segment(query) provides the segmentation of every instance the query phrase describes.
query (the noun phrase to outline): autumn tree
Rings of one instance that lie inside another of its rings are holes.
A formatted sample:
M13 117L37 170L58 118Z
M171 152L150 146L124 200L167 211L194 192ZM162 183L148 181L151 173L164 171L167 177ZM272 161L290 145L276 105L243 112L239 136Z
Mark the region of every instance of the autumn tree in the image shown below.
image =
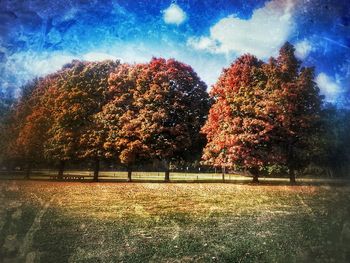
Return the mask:
M210 111L209 118L203 129L208 139L208 143L204 151L203 158L207 163L215 166L230 167L238 166L249 170L253 175L253 181L258 181L257 173L265 167L273 164L284 165L288 167L291 183L295 182L295 170L300 169L310 160L310 148L312 148L312 135L317 129L320 107L322 102L318 87L314 81L314 68L301 68L301 64L294 54L294 47L287 42L281 49L277 59L271 58L268 63L264 63L249 55L245 55L237 59L230 68L225 70L211 92L215 102Z
M98 114L106 102L106 93L108 86L108 79L109 73L120 63L111 61L97 62L88 62L75 61L65 66L60 74L53 93L55 92L53 116L54 121L49 132L50 136L47 146L47 152L54 158L60 160L60 166L59 175L62 176L65 161L75 159L90 159L94 161L94 180L97 181L98 177L100 160L103 156L104 132L98 118Z
M322 102L322 98L319 93L319 89L314 80L314 69L309 67L301 67L301 62L296 57L294 53L296 49L288 42L282 46L276 60L270 59L270 65L265 68L269 77L269 83L272 95L270 99L275 106L273 114L276 121L277 128L275 131L274 143L279 145L281 149L281 155L283 158L283 164L288 167L290 179L291 183L295 183L295 171L299 170L307 164L310 160L310 152L314 147L312 138L319 128L319 121Z
M135 94L135 104L140 109L136 119L138 123L142 140L147 147L149 154L152 159L157 159L163 162L165 169L165 180L169 182L169 163L178 159L184 158L186 152L191 152L195 154L196 147L200 137L200 128L204 124L210 104L209 98L206 92L206 85L200 79L191 67L175 60L171 59L167 60L154 58L149 63L138 80L137 87Z
M52 74L42 78L33 80L22 87L20 96L14 104L8 117L7 125L5 130L7 142L5 152L8 159L12 159L19 163L24 163L26 167L26 175L28 178L32 167L34 163L42 163L45 159L44 145L48 137L48 131L52 123L51 112L52 104L47 102L47 95L50 94L49 89L53 84L55 82L56 74Z
M98 182L98 177L100 166L100 161L106 156L103 147L105 142L106 130L105 130L99 114L101 111L103 106L107 103L108 79L111 72L119 65L119 61L106 61L93 63L89 64L86 68L80 75L82 81L81 85L77 85L76 88L84 92L80 95L82 112L80 117L83 123L79 132L78 153L78 157L81 159L91 159L94 163L94 180Z
M114 97L104 110L104 114L109 121L110 137L104 146L113 148L118 152L121 162L127 164L129 168L137 160L145 159L152 160L157 160L163 163L165 170L165 180L169 182L169 163L180 158L184 158L186 153L198 150L200 128L205 120L209 106L209 100L206 90L206 85L199 78L192 68L172 59L168 60L153 58L150 63L135 65L131 67L124 66L110 76L110 90Z
M163 162L165 169L165 180L169 182L169 166L170 162L184 157L184 153L189 152L195 154L194 150L200 136L200 128L204 123L209 107L209 98L206 92L206 85L199 78L190 66L184 64L172 59L169 60L153 58L148 65L138 82L139 87L135 95L137 107L141 109L137 119L141 125L140 127L143 140L147 146L151 158L159 160Z
M275 127L274 120L269 114L269 106L266 102L269 95L266 89L267 79L262 68L263 62L251 55L243 55L236 60L229 68L224 70L218 81L213 87L210 93L215 101L209 112L208 119L201 131L206 135L208 142L203 153L203 159L205 163L217 167L233 169L239 167L245 169L253 175L253 182L258 182L259 172L263 167L272 163L279 159L278 148L270 142L272 132Z
M99 117L103 124L106 134L106 138L103 146L104 148L106 157L118 160L127 167L128 175L128 181L132 181L132 174L133 166L136 162L147 158L147 148L143 143L139 128L140 125L137 119L137 115L139 110L135 103L135 91L137 87L137 80L146 65L140 64L136 65L122 64L111 73L109 79L108 102L99 114Z
M20 136L21 133L25 127L27 118L31 115L35 106L38 97L35 96L39 81L38 79L34 79L33 81L29 82L21 88L21 94L12 107L8 117L8 121L4 131L6 140L6 147L4 151L6 155L8 161L11 160L26 167L26 175L28 178L32 165L32 160L35 158L31 154L23 149L24 144L23 146Z
M18 151L24 156L28 166L27 175L28 177L32 166L35 162L42 162L45 158L44 146L48 139L48 131L53 123L51 112L51 107L48 107L46 99L50 87L55 81L56 74L52 74L37 81L36 85L30 95L30 102L31 106L30 110L25 118L21 120L21 124L19 128L16 140L16 146Z
M9 132L10 122L11 111L14 100L13 96L11 94L7 94L4 92L0 90L0 164L3 164L8 157L7 154L7 147L9 140L10 136Z
M45 145L45 154L48 159L58 161L58 176L62 178L64 171L66 161L76 158L76 130L74 126L74 118L71 113L70 110L72 106L69 100L69 92L65 88L65 84L67 80L73 73L74 67L77 67L80 62L74 60L73 62L64 66L61 71L57 72L57 81L50 87L50 91L46 99L46 104L51 107L51 111L52 119L54 120L48 132L48 139Z

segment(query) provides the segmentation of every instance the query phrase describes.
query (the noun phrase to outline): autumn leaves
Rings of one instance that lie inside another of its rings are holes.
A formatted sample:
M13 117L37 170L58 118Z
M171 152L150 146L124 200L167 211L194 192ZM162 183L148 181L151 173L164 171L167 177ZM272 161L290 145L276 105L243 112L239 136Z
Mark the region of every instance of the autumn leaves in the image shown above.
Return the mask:
M128 67L123 66L115 72L111 74L109 79L110 95L113 99L108 102L99 116L99 120L103 121L106 138L103 147L106 151L107 156L113 156L117 153L121 162L130 168L136 162L155 159L163 161L167 171L169 162L183 158L192 152L198 150L198 142L201 141L199 131L204 122L209 108L209 98L206 92L206 85L202 82L190 67L174 60L152 59L150 63Z
M203 151L202 161L207 165L232 169L243 169L251 173L256 182L261 170L267 166L278 165L288 167L293 182L294 171L302 164L310 149L309 140L316 128L321 102L318 89L313 80L313 70L309 68L300 68L300 62L294 57L294 47L287 42L281 49L278 58L272 58L266 63L251 55L242 55L229 68L225 69L211 91L211 99L206 91L208 87L200 79L190 66L172 59L153 58L149 63L129 65L111 61L97 62L72 61L57 72L36 81L24 89L23 95L13 108L8 128L8 141L7 154L9 158L25 161L28 171L37 160L45 160L59 164L59 176L63 174L66 161L83 161L88 160L94 162L94 179L97 181L101 161L107 159L126 165L130 181L133 167L137 163L157 161L163 164L165 172L165 179L169 181L169 163L174 161L199 159Z
M169 179L169 163L175 160L192 158L194 152L202 150L204 139L200 132L210 106L210 100L206 91L207 87L190 67L174 60L157 59L153 58L149 63L132 65L109 61L92 63L88 62L73 61L58 72L34 83L27 97L22 97L15 109L13 131L14 136L12 141L13 157L27 160L28 165L37 159L43 158L60 163L59 175L62 176L65 162L79 160L90 160L94 162L94 178L97 182L100 161L106 159L118 161L128 167L130 181L132 168L135 163L157 160L163 163L166 171L166 179ZM24 139L22 134L27 130L27 135Z
M253 180L257 183L259 174L266 166L277 165L288 167L291 182L295 182L295 176L294 171L305 163L308 155L312 151L311 138L316 130L320 112L321 100L318 88L314 82L313 68L301 68L299 63L294 54L294 47L287 42L281 49L277 59L271 58L267 64L250 55L244 55L237 59L234 64L223 72L218 81L211 91L211 95L216 99L210 111L208 119L202 130L206 134L208 142L204 149L203 158L207 164L234 169L245 169L253 175Z

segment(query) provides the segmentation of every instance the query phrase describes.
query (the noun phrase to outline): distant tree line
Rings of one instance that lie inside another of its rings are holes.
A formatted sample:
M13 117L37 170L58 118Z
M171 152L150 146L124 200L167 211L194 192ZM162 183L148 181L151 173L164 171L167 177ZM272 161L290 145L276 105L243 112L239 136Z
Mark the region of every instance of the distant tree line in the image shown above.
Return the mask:
M130 182L133 168L140 163L159 162L165 170L165 180L169 181L169 168L171 163L196 162L222 169L223 173L232 170L242 170L252 175L254 182L258 182L258 177L265 174L288 173L293 184L297 172L310 171L335 176L345 175L349 168L350 154L350 111L324 104L314 79L314 68L301 67L301 62L294 55L294 47L287 42L280 50L278 57L264 62L249 54L241 56L228 68L224 70L208 95L206 85L198 76L191 67L173 59L153 58L149 63L135 64L123 64L118 61L88 62L74 60L53 74L35 80L23 87L21 96L13 102L2 93L0 103L1 163L18 163L26 167L28 177L35 163L44 162L57 165L58 175L62 177L67 162L93 162L94 180L98 180L101 161L108 160L125 166Z

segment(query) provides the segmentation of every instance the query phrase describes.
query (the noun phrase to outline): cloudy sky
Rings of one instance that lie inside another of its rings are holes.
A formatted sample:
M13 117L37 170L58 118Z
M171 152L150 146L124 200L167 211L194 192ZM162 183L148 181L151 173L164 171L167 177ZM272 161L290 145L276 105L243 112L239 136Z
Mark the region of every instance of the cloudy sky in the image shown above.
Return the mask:
M350 1L346 0L230 0L166 0L100 0L0 0L0 88L9 91L17 90L22 84L36 76L40 76L54 71L73 59L98 60L118 58L125 62L146 62L153 56L177 59L191 65L209 86L215 83L223 67L229 66L237 56L246 53L251 53L264 60L276 55L280 47L286 40L295 45L298 57L304 61L304 65L316 65L316 80L327 101L336 103L340 105L349 104L350 90Z

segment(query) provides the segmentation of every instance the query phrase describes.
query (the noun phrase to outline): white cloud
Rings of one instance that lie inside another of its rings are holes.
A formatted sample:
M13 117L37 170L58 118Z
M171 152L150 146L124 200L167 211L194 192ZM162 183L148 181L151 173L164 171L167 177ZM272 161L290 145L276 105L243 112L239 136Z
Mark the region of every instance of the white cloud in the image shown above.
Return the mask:
M333 79L326 74L322 72L316 76L316 82L320 89L320 93L325 96L325 100L328 102L332 102L332 103L336 102L337 99L341 92L341 88L338 82L333 80Z
M198 50L208 50L215 51L217 48L217 42L213 39L209 37L199 37L201 38L190 37L188 40L187 44L190 46L191 46Z
M11 56L9 61L11 66L15 66L31 75L36 75L38 74L43 75L48 74L60 68L65 64L69 62L75 58L74 56L68 54L60 53L50 53L52 54L43 53L39 55L37 53L27 52L21 52L15 54Z
M295 51L296 56L300 59L305 59L313 49L310 42L309 41L305 39L305 40L298 42L295 45L296 53Z
M279 49L288 38L293 31L294 25L293 13L296 1L288 0L283 1L279 0L273 0L268 2L261 8L254 10L251 18L247 20L241 19L234 15L231 15L222 19L210 28L210 33L209 37L190 38L186 44L198 50L205 50L214 53L234 53L238 55L246 53L251 53L261 58L267 58L271 56L276 55Z
M16 93L20 87L28 81L36 77L40 77L53 72L61 68L65 64L77 58L77 57L67 53L58 52L50 53L45 52L39 53L29 51L25 52L19 52L14 54L7 57L6 61L3 66L3 72L2 77L0 80L0 87L5 89L9 89L14 88Z
M35 52L27 51L25 52L19 52L8 56L5 63L0 67L3 73L0 79L0 87L4 89L9 89L13 88L16 89L15 93L23 85L30 80L36 77L41 77L59 70L63 65L68 63L75 59L81 59L89 61L100 61L109 59L116 60L116 57L107 53L99 52L91 52L80 55L74 55L70 53L60 52L52 52L54 53L46 52L39 53Z
M201 78L204 81L210 86L215 83L223 68L228 66L231 60L227 60L222 56L217 56L213 54L201 54L197 52L191 52L191 49L179 43L178 49L171 45L165 45L159 48L148 44L140 43L135 44L125 43L116 43L112 46L104 47L94 50L90 50L86 53L76 54L65 52L38 52L28 51L16 53L8 56L6 62L0 65L0 72L4 72L0 77L0 89L12 89L18 94L20 87L28 81L36 77L44 76L58 70L65 64L70 62L74 59L93 61L99 61L107 59L118 59L122 62L135 63L142 63L147 62L153 57L157 57L174 58L180 61L191 65ZM0 50L7 51L0 46Z
M185 12L181 9L181 7L174 3L172 3L168 8L163 11L163 18L166 24L174 24L179 25L185 21L186 17L187 17Z

